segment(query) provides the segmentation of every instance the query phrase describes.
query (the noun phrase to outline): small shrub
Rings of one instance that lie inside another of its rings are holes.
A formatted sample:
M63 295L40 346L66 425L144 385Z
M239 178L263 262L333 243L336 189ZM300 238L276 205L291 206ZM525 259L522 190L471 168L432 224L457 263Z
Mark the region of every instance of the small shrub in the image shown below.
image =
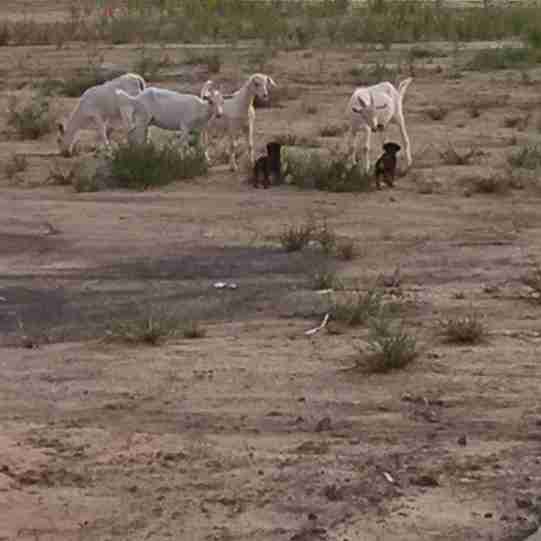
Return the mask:
M448 109L442 106L436 106L427 110L426 113L429 118L435 121L439 121L444 119L447 115L449 113Z
M535 268L523 277L522 278L522 283L532 289L535 294L538 301L541 301L541 266L535 264Z
M522 131L526 128L529 120L529 116L523 116L517 115L519 116L505 117L503 123L506 128L515 128Z
M311 277L312 287L315 290L338 289L340 285L340 283L337 277L335 269L324 267L323 268L316 270Z
M418 355L416 338L403 330L402 325L385 316L381 316L371 321L368 343L371 353L366 360L366 366L368 371L376 373L385 373L390 371L404 368L412 362Z
M201 325L198 321L192 320L182 325L182 336L187 339L194 339L203 338L206 334L206 330Z
M15 95L11 97L8 107L8 113L7 122L10 127L14 128L19 136L24 139L36 139L48 133L52 130L52 124L50 116L49 105L44 96L40 95L34 95L28 104L21 106Z
M510 180L505 177L496 175L485 177L472 178L472 187L474 192L484 194L498 194L502 195L508 192L511 186Z
M105 83L109 78L95 66L90 65L79 69L69 78L64 80L61 86L58 87L61 94L67 97L75 97L79 98L88 88ZM117 75L115 74L111 74L110 79Z
M132 71L142 76L146 80L159 80L160 72L166 67L171 65L171 62L168 56L164 56L157 59L143 50L140 56L133 65Z
M445 165L460 165L458 166L468 165L472 163L473 159L479 155L479 151L473 147L468 151L464 153L459 152L450 142L447 149L440 153L441 157Z
M125 143L113 149L110 158L111 174L119 187L138 189L146 189L152 187L165 185L175 180L192 178L207 173L208 165L198 136L194 145L180 145L176 140L172 139L163 144L157 144L150 141L141 144Z
M285 159L287 166L287 175L291 177L291 183L300 188L317 189L332 192L366 192L372 188L372 177L363 173L357 164L352 164L343 157L325 157L320 152L302 150L298 152L287 152Z
M150 313L142 315L131 320L125 321L115 321L107 333L108 338L112 340L119 340L134 344L140 344L157 345L162 341L173 336L177 331L179 327L179 322L175 319L162 314L157 316L151 308Z
M321 127L319 131L319 135L323 137L337 137L342 135L349 129L347 125L343 124L342 125L338 124L328 124L322 127Z
M352 260L355 256L355 243L351 240L341 240L337 245L336 252L338 257L344 261L348 261Z
M288 252L299 251L306 247L312 238L314 231L314 225L311 223L297 226L289 226L280 236L280 241L284 249Z
M303 114L308 115L314 115L318 113L318 108L316 104L304 101L301 104L301 109Z
M358 291L339 301L335 301L331 309L331 317L336 321L344 323L350 326L357 326L365 324L372 318L380 314L383 309L383 291L380 289L371 289L364 293Z
M473 311L462 317L452 318L441 323L442 332L447 342L458 344L477 344L483 341L486 336L486 328L481 318Z
M526 145L511 153L508 158L508 162L512 167L516 167L528 169L536 169L541 166L541 144L533 144L531 145Z
M22 154L12 154L6 163L4 167L4 172L7 178L11 180L19 173L24 172L28 167L28 160L26 156Z
M210 74L216 74L220 72L222 64L221 56L217 53L213 52L192 52L190 51L185 59L185 63L189 65L201 65L205 66Z
M46 180L52 184L64 186L68 185L72 185L75 178L74 169L67 171L64 170L56 160L52 168L50 168L48 176Z
M532 54L531 50L527 48L500 47L498 48L479 50L467 66L468 69L475 71L487 71L511 69L535 63L535 59Z

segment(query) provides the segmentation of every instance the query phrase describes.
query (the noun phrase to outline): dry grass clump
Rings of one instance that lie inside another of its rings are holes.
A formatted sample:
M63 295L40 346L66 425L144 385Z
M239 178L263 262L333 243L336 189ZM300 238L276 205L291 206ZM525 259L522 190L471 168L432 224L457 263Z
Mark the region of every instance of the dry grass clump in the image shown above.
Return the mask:
M487 332L484 322L477 312L472 310L463 316L453 318L440 322L441 331L448 343L459 344L468 344L472 345L481 343L486 338Z

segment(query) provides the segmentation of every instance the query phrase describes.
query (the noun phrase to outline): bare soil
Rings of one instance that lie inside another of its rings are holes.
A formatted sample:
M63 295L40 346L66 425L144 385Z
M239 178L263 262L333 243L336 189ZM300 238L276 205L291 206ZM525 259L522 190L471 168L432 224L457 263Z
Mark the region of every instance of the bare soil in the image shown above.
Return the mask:
M475 194L471 180L505 173L506 157L524 143L539 141L539 70L530 70L531 85L516 71L485 73L463 71L460 79L450 77L451 47L447 56L417 63L405 106L415 165L392 189L362 194L331 194L282 186L257 191L219 162L207 177L144 193L118 191L84 194L46 182L55 161L67 167L71 161L57 156L54 133L37 141L18 141L0 117L0 163L17 153L27 156L30 168L12 178L0 177L0 424L0 540L292 540L521 540L536 531L541 507L540 307L522 280L541 252L541 194L537 176L519 173L520 181L504 194ZM390 292L407 306L406 323L419 340L422 355L406 370L384 375L367 374L356 367L366 328L304 336L324 316L326 297L310 289L310 273L326 259L315 248L288 255L277 240L286 225L303 223L309 215L325 220L340 237L355 240L357 258L335 264L344 283L366 288L400 268L400 287ZM258 151L275 136L293 133L333 147L343 139L318 137L322 125L344 122L343 111L354 84L348 70L361 62L393 59L400 53L352 49L279 52L264 68L294 99L282 99L278 107L258 109L256 127ZM89 44L69 43L62 47L2 47L1 108L13 92L23 97L39 78L63 76L87 60ZM207 332L200 340L173 338L157 347L128 345L103 339L114 324L155 309L201 321ZM473 307L489 329L487 340L477 347L445 344L438 321L467 313ZM233 91L248 72L244 51L226 58L216 81ZM135 46L112 47L92 44L107 63L129 69L138 54ZM158 83L168 87L197 92L208 73L196 69ZM481 151L470 165L446 165L441 156L450 141L461 153L473 147ZM74 99L51 99L60 117L75 105ZM439 105L448 112L442 120L432 120L426 110ZM506 127L506 117L527 116L525 127ZM214 289L215 281L235 282L237 289ZM316 114L305 113L307 100L316 107ZM168 53L174 61L182 50L172 47ZM398 129L390 127L388 137L398 140ZM82 139L90 146L95 136L90 132ZM466 62L470 50L457 57Z

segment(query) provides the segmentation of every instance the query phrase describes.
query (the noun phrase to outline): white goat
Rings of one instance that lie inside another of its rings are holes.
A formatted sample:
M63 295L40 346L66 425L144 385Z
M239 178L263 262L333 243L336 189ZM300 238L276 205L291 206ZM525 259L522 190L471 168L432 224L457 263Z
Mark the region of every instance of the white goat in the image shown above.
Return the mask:
M204 87L206 94L206 100L191 94L181 94L170 90L148 86L143 92L136 96L131 96L122 90L115 90L123 118L129 129L129 140L134 142L141 143L147 140L149 126L153 125L162 129L180 132L183 139L194 129L203 129L212 117L222 117L224 100L220 91L214 88L212 81L207 81ZM208 161L208 154L205 152Z
M136 95L145 89L145 81L140 75L128 73L99 85L93 86L85 91L70 116L66 124L58 123L58 143L61 153L69 155L72 153L78 132L82 129L86 129L93 124L98 133L102 143L108 146L109 142L107 131L111 124L115 124L122 120L116 97L115 90L120 89L131 95Z
M228 133L230 141L229 149L230 159L230 169L235 172L238 168L235 154L236 148L236 141L235 137L238 132L247 126L248 130L247 134L248 150L252 168L255 164L254 141L254 133L255 111L253 105L253 101L256 96L264 100L268 100L269 88L277 86L271 77L261 73L257 73L250 76L243 86L233 94L225 97L223 109L223 115L220 121L213 121L210 125L214 125L220 129L225 129ZM203 99L207 98L208 91L204 86L200 94ZM203 134L204 140L207 141L208 135L206 131Z
M409 138L406 129L403 111L403 100L407 89L413 78L407 78L399 84L398 91L390 82L384 82L368 87L358 87L354 92L349 101L347 112L350 118L349 146L351 153L351 159L354 164L357 158L358 132L365 130L365 141L363 149L363 159L365 172L368 173L370 166L370 146L371 132L381 132L382 144L384 143L384 131L387 125L392 122L398 124L404 145L408 168L412 163L412 158Z

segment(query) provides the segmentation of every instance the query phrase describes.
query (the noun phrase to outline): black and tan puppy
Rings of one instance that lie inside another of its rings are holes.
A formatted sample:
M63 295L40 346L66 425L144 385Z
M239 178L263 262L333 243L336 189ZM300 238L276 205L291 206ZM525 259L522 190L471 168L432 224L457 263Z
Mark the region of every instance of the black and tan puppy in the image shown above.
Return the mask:
M262 156L256 160L254 167L253 183L255 188L259 187L260 176L263 175L263 187L267 189L270 185L270 180L273 176L275 183L280 183L282 178L281 175L281 144L276 142L271 142L267 144L267 156Z
M401 146L399 144L392 142L388 142L383 145L384 153L379 158L375 164L375 176L377 188L381 189L380 177L383 177L383 181L390 187L393 187L397 164L397 153L401 150Z

